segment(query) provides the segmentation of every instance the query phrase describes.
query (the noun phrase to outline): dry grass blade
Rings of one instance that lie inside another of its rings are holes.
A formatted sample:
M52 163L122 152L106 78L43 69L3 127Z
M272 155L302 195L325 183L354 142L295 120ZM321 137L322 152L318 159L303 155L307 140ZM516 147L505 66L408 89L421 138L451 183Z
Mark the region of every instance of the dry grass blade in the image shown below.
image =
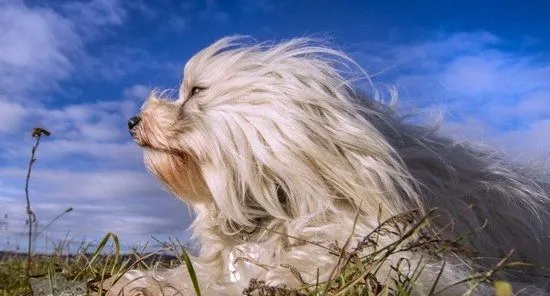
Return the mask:
M440 270L430 290L429 295L434 295L435 291L435 290L440 279L442 274L443 274L446 263L446 261L444 260Z
M29 161L25 185L26 210L28 217L28 243L27 256L26 277L27 281L30 279L31 259L33 228L33 225L36 221L36 217L34 213L31 208L29 193L29 184L31 175L32 167L35 161L36 161L35 154L39 146L41 137L42 135L49 136L50 132L48 130L41 128L37 127L33 129L32 136L36 141L32 148L31 152L31 156Z

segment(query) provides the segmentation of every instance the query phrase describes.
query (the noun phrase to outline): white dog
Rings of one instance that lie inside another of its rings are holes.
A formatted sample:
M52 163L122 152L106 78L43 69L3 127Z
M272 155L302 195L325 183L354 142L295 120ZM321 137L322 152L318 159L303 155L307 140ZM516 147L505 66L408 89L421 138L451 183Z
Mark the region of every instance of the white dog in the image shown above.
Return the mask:
M409 284L415 296L439 291L444 295L459 295L469 290L478 295L492 295L492 285L487 281L474 289L469 282L454 285L478 272L488 272L513 249L511 259L550 267L549 227L550 183L547 177L503 160L492 151L486 151L437 135L434 130L406 123L377 99L364 99L343 75L356 64L340 52L299 39L277 44L247 44L240 38L224 38L198 53L186 65L178 99L173 102L151 93L139 116L130 119L129 128L136 142L143 147L146 165L174 194L189 204L197 216L191 228L201 247L199 256L192 259L203 295L240 295L253 278L266 284L293 289L307 284L314 285L335 277L334 270L350 261L349 253L363 258L394 243L402 235L379 227L381 222L417 208L420 216L437 207L425 230L410 233L402 244L407 246L371 264L378 266L375 275L376 281L395 287L396 279L422 269ZM111 289L110 295L140 293L159 295L195 295L186 266L167 271L131 271ZM526 295L547 293L546 279L540 270L521 269L494 274L509 281ZM410 242L436 236L449 244L449 251L439 256L426 248L412 246ZM464 245L477 251L477 256L464 255L452 245L462 236Z

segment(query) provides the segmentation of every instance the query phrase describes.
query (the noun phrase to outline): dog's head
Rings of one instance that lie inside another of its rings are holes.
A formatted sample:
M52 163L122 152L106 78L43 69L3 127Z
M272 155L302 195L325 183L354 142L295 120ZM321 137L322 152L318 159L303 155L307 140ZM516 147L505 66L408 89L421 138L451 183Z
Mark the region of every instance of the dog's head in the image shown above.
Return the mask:
M161 94L152 93L143 107L140 115L130 120L129 127L134 138L145 150L145 161L149 169L179 197L192 203L213 203L220 215L240 225L252 225L257 219L268 218L290 219L335 211L338 202L377 211L380 206L393 209L403 206L403 201L415 195L398 157L376 128L362 115L354 99L354 92L342 77L335 63L351 65L350 60L340 52L323 47L311 45L308 40L294 40L276 45L242 45L237 38L224 38L196 54L185 66L184 77L177 100L163 99Z

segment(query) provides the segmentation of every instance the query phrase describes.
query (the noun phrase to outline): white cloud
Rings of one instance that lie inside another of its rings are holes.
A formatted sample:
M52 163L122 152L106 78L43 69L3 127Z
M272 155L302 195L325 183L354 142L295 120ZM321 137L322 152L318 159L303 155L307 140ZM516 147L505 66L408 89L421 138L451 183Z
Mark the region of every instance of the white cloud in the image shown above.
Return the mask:
M383 41L374 41L370 40L351 44L348 52L358 60L371 73L375 73L386 70L390 73L412 72L418 74L427 70L434 71L441 67L456 55L465 55L482 52L487 48L499 43L501 38L487 32L472 32L470 33L444 34L433 35L432 38L400 43Z
M122 5L121 1L117 0L93 0L85 2L71 2L64 5L66 12L75 20L84 25L100 26L111 25L121 25L126 17L127 11Z
M529 118L550 118L550 88L545 90L537 91L533 92L526 96L517 105L514 109L516 112L516 116L524 117Z
M2 123L0 126L0 134L5 133L11 133L14 131L19 131L19 129L23 123L27 114L28 114L25 108L20 105L16 103L5 102L0 100L0 118L2 118Z
M63 161L70 157L76 157L82 161L93 162L94 167L98 166L111 167L115 165L119 167L126 167L135 168L142 167L142 153L135 143L128 141L120 143L101 143L83 140L58 140L52 139L44 143L40 149L41 159L48 162L48 164L63 164Z
M529 153L531 149L543 150L544 149L549 151L550 144L549 146L550 138L549 140L550 122L550 118L542 120L536 121L530 125L528 129L524 130L516 130L505 134L504 137L510 144L512 148L516 149L520 149L526 151L523 153Z
M48 232L51 237L60 240L67 233L84 237L88 240L97 240L108 232L114 232L129 239L123 242L130 244L146 239L152 234L164 234L179 235L186 229L190 220L190 214L183 203L165 192L154 178L143 171L120 170L102 171L85 171L44 169L37 167L33 172L30 185L30 195L32 208L36 215L39 223L39 229L56 216L72 206L73 211L64 215ZM9 230L0 232L0 237L21 235L25 228L25 204L23 191L25 170L17 168L5 168L0 173L0 177L8 186L0 188L0 201L3 205L0 214L8 216Z
M117 79L142 67L165 67L145 52L131 47L108 43L104 44L92 51L89 46L114 35L115 29L121 26L129 16L129 10L141 12L147 11L147 7L139 2L126 4L118 0L73 1L57 5L32 5L22 0L0 1L0 35L2 39L0 46L0 94L9 95L11 100L27 101L31 94L54 90L61 91L60 84L65 81L103 77L110 79Z
M36 110L37 119L43 126L47 126L55 133L57 138L92 142L93 141L102 142L107 141L128 140L128 134L126 128L126 121L122 112L127 111L122 109L125 107L124 102L119 102L114 109L111 105L106 108L100 103L88 104L68 105L61 109L46 109L44 108Z
M45 169L38 167L33 171L32 178L32 194L38 194L43 197L66 202L71 201L78 202L78 200L98 201L103 200L132 197L133 198L153 198L160 195L166 195L157 181L143 170L142 171L118 169L113 170L89 171L68 170L60 169ZM24 181L27 169L13 168L5 168L0 172L0 176L7 179Z
M475 32L455 34L441 34L430 40L415 41L396 46L388 43L362 43L352 47L357 50L353 55L371 72L381 74L373 78L378 82L383 81L396 84L403 100L426 110L441 106L446 111L443 129L458 137L487 143L513 155L520 153L527 156L543 155L550 150L550 137L546 136L544 131L550 116L550 60L536 54L529 54L503 48L504 40L487 32Z
M19 94L23 92L55 87L59 80L67 78L73 67L70 61L72 55L80 55L82 48L82 40L75 32L71 22L51 9L43 7L29 8L23 1L15 0L16 1L0 2L0 35L3 39L0 43L0 91L10 95Z
M500 52L495 50L495 51L474 55L460 56L446 66L442 78L442 84L447 87L448 91L469 97L488 95L516 95L528 94L533 91L543 88L550 88L550 82L543 77L550 77L550 64L538 64L532 61L532 57L520 56L509 53Z
M25 109L16 104L7 104L0 101L0 116L6 111L6 120L0 131L0 138L4 143L0 157L5 159L7 163L22 165L28 157L28 151L33 143L28 132L35 126L45 127L53 134L44 140L39 150L39 160L47 165L61 168L74 164L81 164L86 163L95 167L143 168L141 150L132 140L127 130L127 119L137 111L141 103L129 100L121 101L103 101L91 103L67 105L61 108L29 107Z
M131 99L134 99L140 102L142 102L146 99L149 94L152 88L141 84L135 84L123 90L124 97Z

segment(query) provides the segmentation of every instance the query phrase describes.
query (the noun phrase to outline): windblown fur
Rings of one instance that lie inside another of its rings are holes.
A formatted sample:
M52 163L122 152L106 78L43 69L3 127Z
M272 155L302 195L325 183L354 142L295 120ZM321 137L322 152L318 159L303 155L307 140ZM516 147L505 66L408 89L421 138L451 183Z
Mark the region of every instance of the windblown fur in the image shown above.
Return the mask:
M171 101L153 92L142 108L139 124L132 128L134 138L143 148L146 165L174 194L186 202L197 216L192 226L194 236L201 244L200 254L192 259L203 295L241 295L251 279L262 280L269 284L296 287L301 284L293 272L298 271L303 281L310 284L327 280L340 257L326 250L331 244L351 250L382 221L415 208L423 214L436 207L436 214L427 228L442 239L455 240L470 232L462 242L479 253L474 258L452 251L440 257L418 249L390 256L379 273L379 281L384 282L393 276L391 266L404 256L412 265L422 264L424 269L414 284L414 295L426 295L437 280L437 291L469 277L474 273L487 271L514 249L512 259L550 267L549 184L547 176L508 162L496 153L438 135L436 130L407 123L377 98L366 99L348 82L346 74L356 66L345 54L301 39L275 44L248 44L241 38L224 38L198 53L186 65L178 99ZM110 290L112 295L145 289L153 294L164 295L195 295L185 266L169 271L131 271ZM540 270L532 271L525 268L500 274L527 295L544 294L550 289ZM469 289L468 283L445 290L445 295L459 295ZM491 284L482 284L473 294L492 295ZM379 236L378 246L391 243L392 234Z

